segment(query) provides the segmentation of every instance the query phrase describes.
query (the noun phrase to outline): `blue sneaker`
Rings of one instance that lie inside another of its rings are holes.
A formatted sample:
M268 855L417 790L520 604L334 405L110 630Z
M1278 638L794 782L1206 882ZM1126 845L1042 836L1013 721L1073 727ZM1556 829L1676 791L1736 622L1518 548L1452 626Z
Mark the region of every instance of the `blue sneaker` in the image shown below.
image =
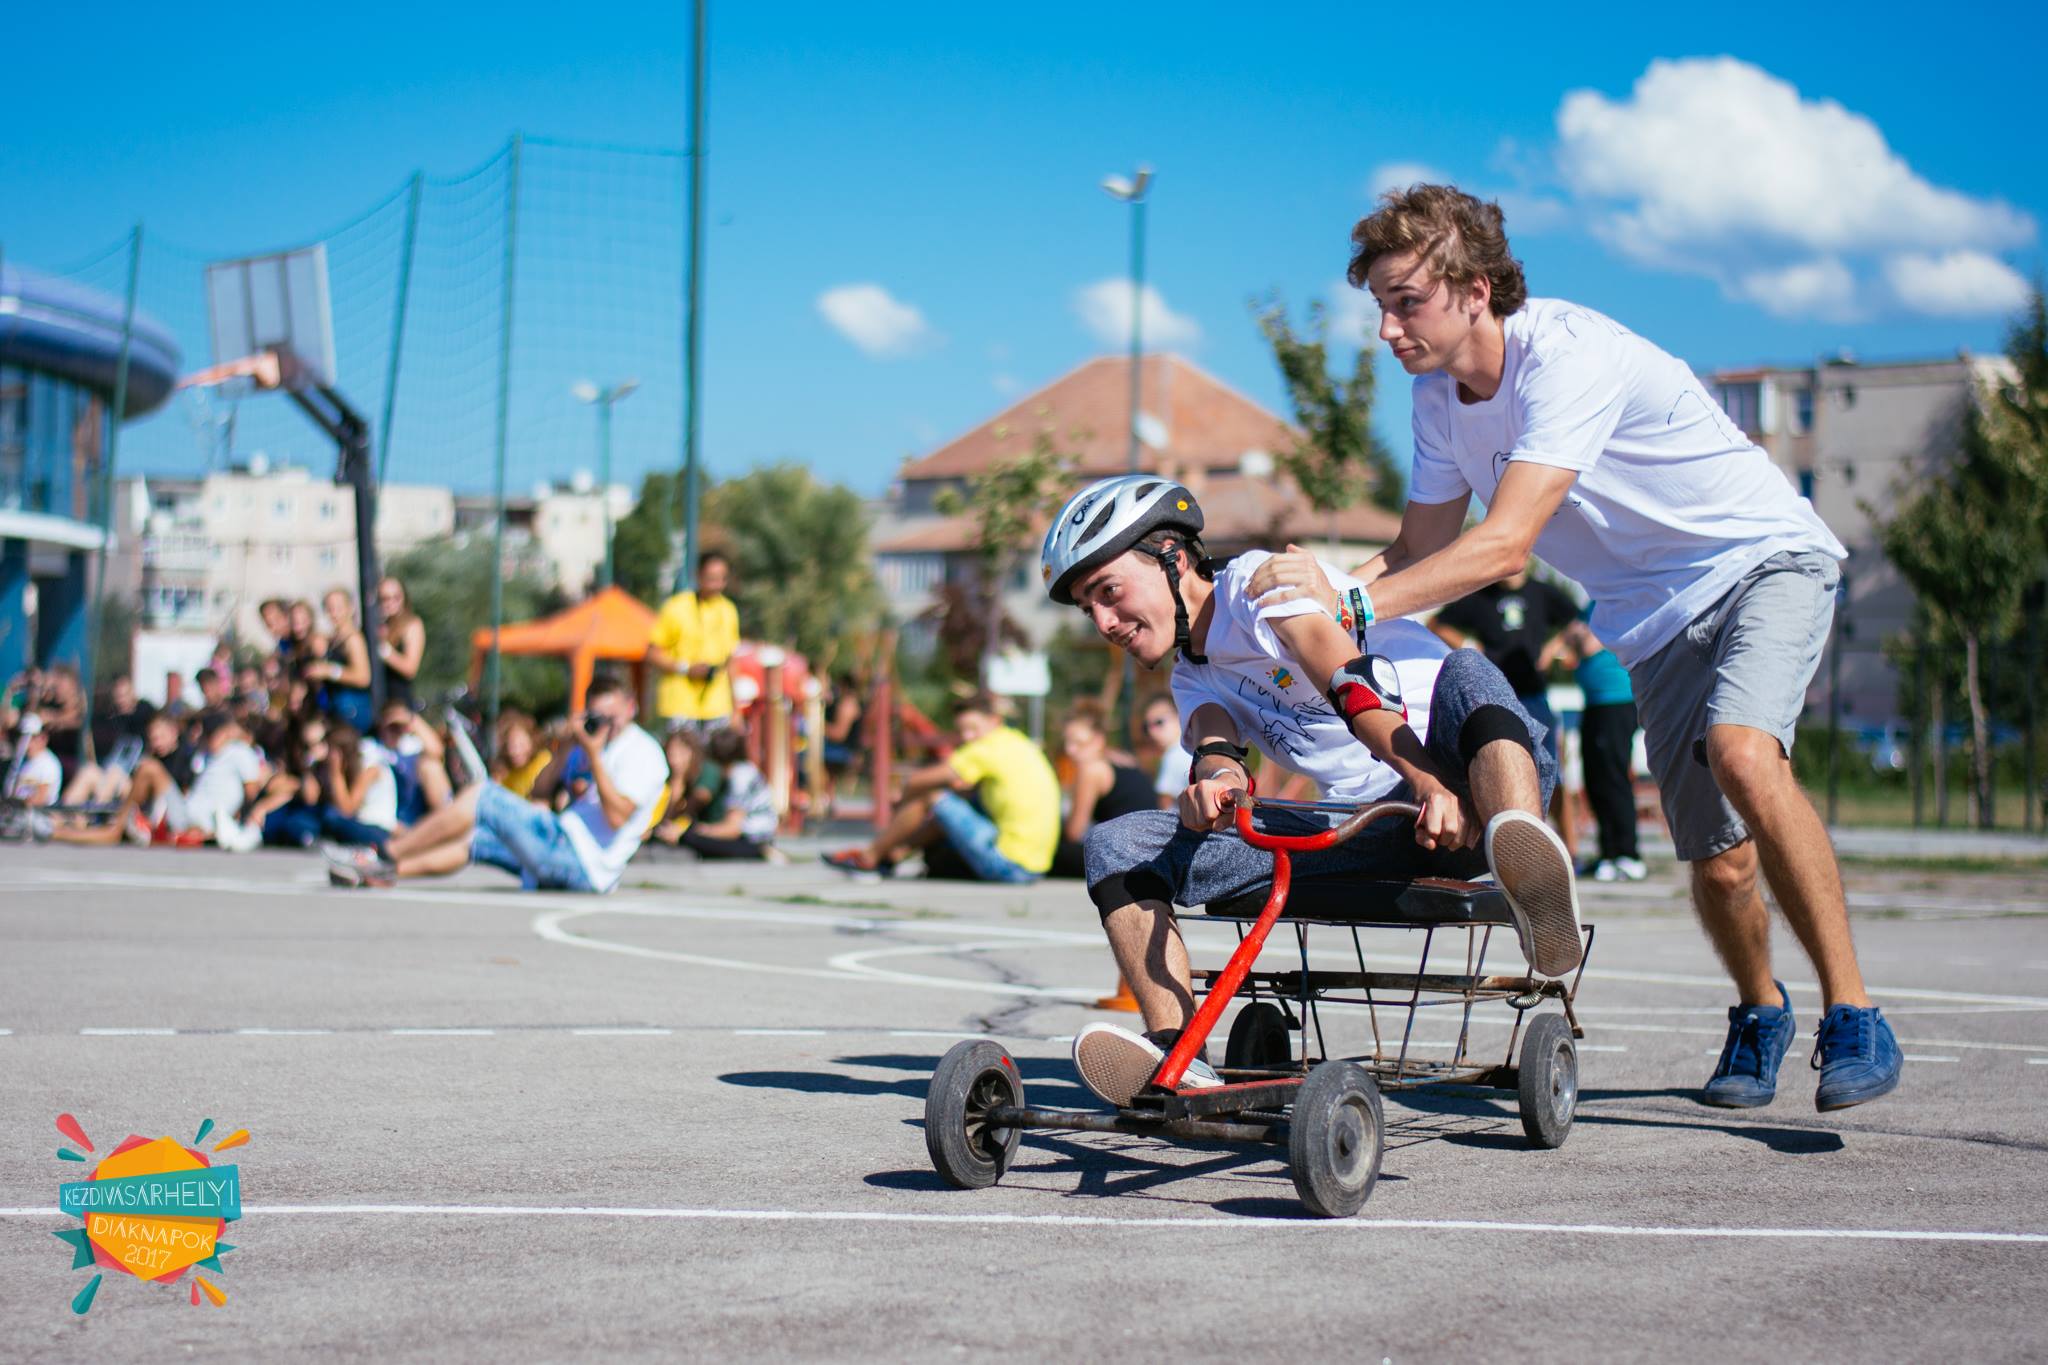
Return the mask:
M1702 1103L1717 1107L1754 1108L1768 1105L1775 1097L1778 1071L1797 1033L1788 994L1782 982L1774 981L1783 1002L1778 1007L1737 1005L1729 1009L1729 1030L1717 1067L1701 1094Z
M1903 1057L1892 1030L1877 1007L1862 1008L1839 1004L1826 1012L1818 1030L1816 1047L1810 1064L1821 1073L1816 1099L1817 1108L1822 1112L1846 1108L1878 1098L1896 1089L1902 1071Z

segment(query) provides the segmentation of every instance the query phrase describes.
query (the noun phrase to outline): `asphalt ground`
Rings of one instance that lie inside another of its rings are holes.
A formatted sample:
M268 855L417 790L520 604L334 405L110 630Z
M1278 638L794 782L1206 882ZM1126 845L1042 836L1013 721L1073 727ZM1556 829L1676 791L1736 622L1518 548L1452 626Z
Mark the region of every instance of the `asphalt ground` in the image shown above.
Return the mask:
M1114 975L1078 885L996 889L922 883L849 884L820 868L638 864L613 898L522 895L490 871L386 894L333 892L304 855L6 847L0 856L0 1355L13 1359L975 1359L1001 1355L1391 1359L2040 1359L2048 1252L2048 892L2036 875L1851 869L1852 906L1866 972L1913 1059L1897 1095L1843 1114L1817 1115L1807 1060L1817 998L1796 948L1781 949L1802 1028L1774 1107L1737 1114L1698 1106L1729 998L1668 861L1643 885L1584 889L1599 935L1582 991L1581 1108L1561 1151L1528 1149L1510 1095L1473 1088L1388 1096L1385 1170L1370 1203L1350 1221L1303 1218L1280 1152L1112 1135L1031 1134L999 1187L957 1192L931 1173L920 1129L927 1076L952 1041L988 1033L1013 1050L1032 1104L1086 1107L1065 1044ZM191 1140L203 1118L253 1136L236 1152L247 1215L229 1228L222 1308L188 1306L189 1280L169 1289L110 1274L85 1316L68 1306L87 1278L57 1239L56 1186L87 1168L56 1160L58 1112L74 1113L103 1154L128 1133ZM1221 964L1230 932L1211 924L1190 931L1197 962ZM1384 931L1367 950L1412 960L1419 938ZM1332 1017L1335 1044L1363 1041L1356 1013ZM1505 1049L1504 1008L1474 1028ZM1453 1026L1430 1017L1415 1036L1442 1044Z

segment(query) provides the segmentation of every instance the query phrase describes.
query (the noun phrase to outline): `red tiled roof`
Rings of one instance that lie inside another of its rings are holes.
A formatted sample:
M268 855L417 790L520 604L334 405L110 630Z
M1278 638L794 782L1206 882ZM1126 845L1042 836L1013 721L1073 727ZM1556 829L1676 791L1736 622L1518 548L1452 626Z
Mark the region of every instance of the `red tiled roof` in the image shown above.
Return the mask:
M1050 429L1063 447L1078 451L1082 474L1095 478L1128 468L1129 357L1100 357L1087 362L1003 410L993 418L904 466L898 477L907 480L956 479L980 472L1000 457L1026 451L1041 430ZM1140 373L1140 411L1158 419L1168 434L1164 452L1141 445L1141 466L1149 470L1164 467L1183 476L1197 469L1235 469L1246 450L1285 451L1296 441L1296 432L1278 417L1180 357L1163 353L1144 356Z

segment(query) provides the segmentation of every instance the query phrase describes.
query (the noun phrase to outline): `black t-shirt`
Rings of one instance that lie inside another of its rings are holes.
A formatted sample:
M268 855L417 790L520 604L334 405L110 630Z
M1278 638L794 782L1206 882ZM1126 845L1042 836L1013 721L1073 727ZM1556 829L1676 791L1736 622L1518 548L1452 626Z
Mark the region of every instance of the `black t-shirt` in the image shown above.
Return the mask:
M122 739L143 740L156 708L146 700L138 699L134 707L125 712L100 711L94 715L93 730L95 752L100 762L105 762Z
M1112 786L1097 801L1091 813L1091 824L1100 824L1136 811L1156 809L1157 798L1153 783L1142 770L1128 765L1112 764L1114 776Z
M1518 697L1541 693L1546 685L1536 663L1545 645L1579 615L1572 597L1550 583L1530 579L1517 589L1494 584L1444 607L1438 619L1470 638L1501 671Z

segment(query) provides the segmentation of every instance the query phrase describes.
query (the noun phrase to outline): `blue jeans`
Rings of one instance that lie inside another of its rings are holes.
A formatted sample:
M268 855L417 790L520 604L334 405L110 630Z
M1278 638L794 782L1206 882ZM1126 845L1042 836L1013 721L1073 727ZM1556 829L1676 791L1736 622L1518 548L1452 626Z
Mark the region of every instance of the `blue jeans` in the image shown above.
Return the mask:
M998 827L985 813L959 794L947 792L940 795L933 808L933 818L949 844L978 880L1011 883L1034 883L1040 876L1015 863L997 849Z
M261 834L266 844L305 848L324 838L348 845L363 845L383 850L391 834L390 830L363 823L343 815L334 806L325 804L314 806L295 800L265 816Z
M480 791L471 846L471 861L497 867L519 876L523 888L589 892L594 890L557 814L530 803L497 783L489 783Z

